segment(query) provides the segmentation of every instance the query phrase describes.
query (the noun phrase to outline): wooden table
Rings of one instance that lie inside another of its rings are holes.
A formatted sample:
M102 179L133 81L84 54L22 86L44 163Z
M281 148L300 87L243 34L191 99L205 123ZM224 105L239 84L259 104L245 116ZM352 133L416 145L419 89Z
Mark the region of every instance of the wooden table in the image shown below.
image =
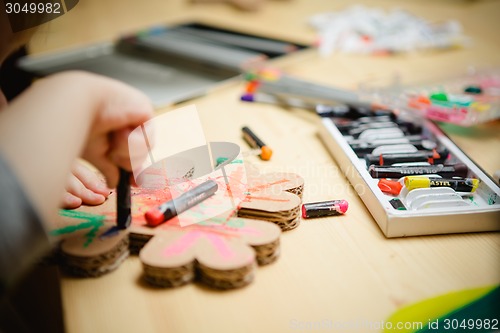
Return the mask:
M238 98L243 88L236 82L186 104L196 103L209 140L223 140L245 145L241 138L240 127L245 124L254 129L275 151L272 161L266 163L253 157L252 162L264 171L288 171L300 173L306 180L305 201L346 198L351 206L346 216L301 222L299 229L282 234L282 256L275 264L258 268L255 281L243 289L226 292L213 291L193 284L175 289L150 289L140 282L142 267L137 257L132 256L117 271L97 279L62 278L62 291L67 332L284 332L297 330L299 324L322 321L382 321L403 306L451 291L500 283L500 238L498 233L468 234L386 239L371 216L317 136L313 116L302 110L285 110L278 107L240 102ZM30 48L35 53L46 52L114 38L119 34L157 24L197 19L240 30L309 43L314 40L314 32L307 24L307 18L314 13L343 9L351 3L345 0L336 2L315 0L271 1L256 13L239 12L228 5L193 5L184 1L83 0L72 12L40 29ZM354 89L359 83L372 78L387 78L397 73L408 83L434 79L462 71L470 65L500 66L500 45L498 41L500 1L432 1L428 0L399 2L378 0L360 2L388 9L396 6L432 20L455 18L462 23L466 34L473 37L473 44L466 49L389 57L336 54L323 59L313 49L275 64L290 73L316 82ZM500 122L495 122L466 130L447 127L448 133L457 144L490 174L499 169ZM351 331L367 332L366 327Z

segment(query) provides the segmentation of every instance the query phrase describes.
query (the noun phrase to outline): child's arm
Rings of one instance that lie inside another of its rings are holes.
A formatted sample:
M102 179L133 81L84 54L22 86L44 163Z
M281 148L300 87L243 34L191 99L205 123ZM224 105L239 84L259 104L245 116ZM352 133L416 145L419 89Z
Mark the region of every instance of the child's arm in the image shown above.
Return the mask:
M118 181L118 167L131 170L127 141L128 133L152 116L152 108L148 99L138 91L115 81L80 72L73 72L53 76L39 81L16 99L0 114L0 157L7 166L7 171L1 175L5 176L11 170L27 197L27 202L31 203L38 218L48 223L56 218L57 209L68 178L76 158L80 155L96 166L105 175L109 187L114 188ZM0 204L0 238L8 239L11 246L16 244L16 236L21 243L37 237L25 233L40 231L33 228L32 216L15 221L4 222L6 217L1 210L11 210L20 208ZM22 267L23 259L18 257L17 267L1 267L0 282L11 280ZM7 248L0 242L0 266L10 262L15 266L16 262L11 260L11 255L21 253L11 248ZM10 195L0 190L0 199ZM23 248L26 244L19 244L18 250ZM14 223L20 224L20 228L16 228ZM30 252L25 257L30 257Z
M81 72L71 72L53 76L39 81L16 99L0 115L0 152L9 162L43 218L48 221L53 216L66 184L67 178L77 157L81 156L96 166L104 175L110 188L114 188L118 181L118 166L129 169L127 137L129 132L152 116L152 108L150 102L142 93L116 81Z
M140 92L116 81L81 72L72 72L56 75L39 81L16 99L0 114L0 156L14 175L40 219L48 223L57 218L57 210L69 175L78 156L82 156L97 167L104 175L110 188L115 187L118 181L118 167L131 170L127 141L128 133L151 117L153 111L149 100ZM5 238L11 230L3 220L5 216L0 211L0 232ZM21 224L28 221L16 221ZM7 193L0 193L3 197Z

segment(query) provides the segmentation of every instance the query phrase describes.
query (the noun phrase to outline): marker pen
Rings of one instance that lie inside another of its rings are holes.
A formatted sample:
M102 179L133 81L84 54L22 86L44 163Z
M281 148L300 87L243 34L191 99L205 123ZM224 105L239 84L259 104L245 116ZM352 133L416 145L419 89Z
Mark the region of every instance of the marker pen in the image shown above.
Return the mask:
M388 166L372 165L367 169L373 178L394 178L398 179L402 177L416 175L436 174L442 177L446 177L450 178L455 177L466 177L468 172L468 167L462 163L458 163L454 165L444 165L442 164L426 166Z
M383 166L395 164L400 163L423 162L427 162L430 164L442 164L448 157L449 153L445 148L440 150L425 151L419 151L411 153L396 153L376 155L372 154L367 154L364 158L368 165L377 164Z
M131 173L121 168L119 170L119 182L117 188L117 229L125 229L130 226L131 222L131 200L130 179Z
M342 215L347 211L348 207L348 202L345 200L334 200L330 201L302 204L302 218L312 218L329 216Z
M409 176L404 179L405 186L409 191L420 188L448 187L458 192L475 192L480 182L479 179L470 178L460 179L455 179L431 178L415 176Z
M178 198L168 201L157 207L152 209L145 213L145 217L148 225L153 227L171 219L181 213L205 200L211 196L217 191L218 187L217 183L212 180L208 180L178 197Z
M248 144L253 148L260 148L261 152L260 156L262 160L268 160L271 158L272 154L272 150L260 139L247 127L246 126L242 128L243 136L243 137Z

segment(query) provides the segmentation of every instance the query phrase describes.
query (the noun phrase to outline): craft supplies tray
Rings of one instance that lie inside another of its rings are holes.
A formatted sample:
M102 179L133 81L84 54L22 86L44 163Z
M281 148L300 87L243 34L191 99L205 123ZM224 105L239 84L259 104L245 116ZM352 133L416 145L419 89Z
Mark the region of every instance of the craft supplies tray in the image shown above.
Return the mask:
M259 65L307 48L309 46L271 38L232 31L211 25L191 22L177 25L156 27L128 34L113 41L94 44L66 51L36 56L30 56L20 59L17 67L36 76L43 76L66 70L84 70L113 78L124 82L144 92L151 100L156 108L181 102L204 95L221 84L237 78L247 66Z
M361 95L371 102L382 104L406 114L438 121L450 123L466 127L490 121L500 117L500 70L480 71L442 80L431 84L422 84L407 86L394 82L381 88L378 83L365 83L360 87Z
M492 179L463 152L430 120L421 120L420 124L399 121L386 115L367 117L351 120L327 117L320 117L319 135L356 191L359 195L386 237L398 237L439 234L489 231L500 230L500 188Z

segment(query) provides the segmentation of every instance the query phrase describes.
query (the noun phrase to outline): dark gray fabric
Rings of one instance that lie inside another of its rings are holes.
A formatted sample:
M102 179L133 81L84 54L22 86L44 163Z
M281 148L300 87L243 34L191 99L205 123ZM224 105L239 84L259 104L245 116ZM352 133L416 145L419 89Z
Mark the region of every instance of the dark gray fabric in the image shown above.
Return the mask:
M4 297L8 289L10 289L23 272L29 268L33 263L49 249L49 242L42 223L12 171L0 154L0 298Z

